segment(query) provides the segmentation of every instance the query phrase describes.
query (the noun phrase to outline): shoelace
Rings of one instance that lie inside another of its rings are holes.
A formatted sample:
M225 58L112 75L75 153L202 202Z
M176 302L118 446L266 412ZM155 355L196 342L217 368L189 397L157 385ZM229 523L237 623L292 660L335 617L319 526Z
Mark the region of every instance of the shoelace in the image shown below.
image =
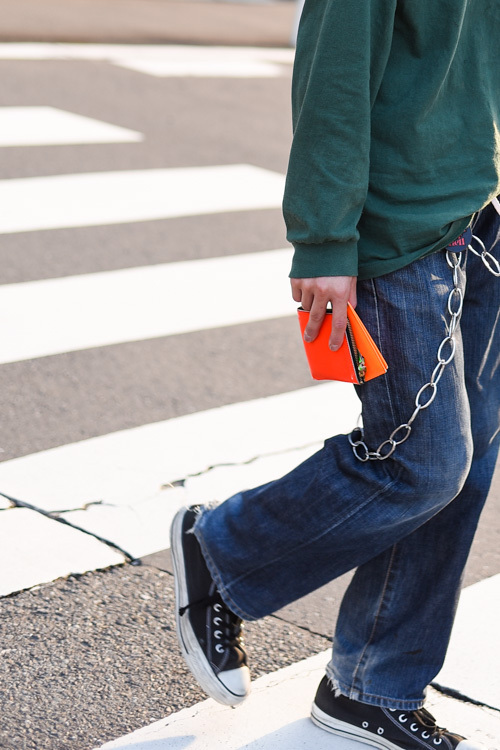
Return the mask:
M441 728L437 726L436 721L432 714L425 708L422 708L414 712L414 714L417 719L423 726L427 730L432 730L431 738L437 737L440 738L446 735L448 732L446 728Z
M410 719L415 720L412 722L416 725L420 725L422 731L421 735L423 739L432 739L434 744L439 745L444 737L449 734L447 729L438 727L435 719L427 709L422 708L410 713L404 711L399 718L400 723L405 723Z
M179 615L183 616L188 609L213 607L217 615L217 619L221 621L220 623L214 622L222 636L217 639L224 645L233 648L240 648L243 644L242 635L243 623L241 619L230 610L225 605L217 589L213 594L187 604L186 606L179 608Z

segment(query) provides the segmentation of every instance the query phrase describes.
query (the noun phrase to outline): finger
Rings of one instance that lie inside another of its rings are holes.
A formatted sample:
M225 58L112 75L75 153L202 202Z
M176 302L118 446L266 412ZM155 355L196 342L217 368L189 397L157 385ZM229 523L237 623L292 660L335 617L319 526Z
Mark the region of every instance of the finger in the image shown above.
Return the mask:
M332 351L337 351L343 343L347 324L347 299L345 300L332 300L332 328L329 342L329 346Z
M310 279L291 279L292 295L294 301L299 303L303 309L309 311L311 307L314 297L314 292L308 288L310 285Z
M301 303L302 297L302 291L301 284L300 280L294 279L290 279L293 300L298 303Z
M303 290L302 292L301 305L304 310L310 311L312 308L315 297L314 297L313 293L306 291L308 290Z
M313 300L310 309L309 319L304 333L304 340L309 343L315 340L319 333L320 328L326 313L326 302L316 295Z
M349 297L349 301L353 308L355 308L357 304L357 279L358 278L354 277L352 279L350 293Z

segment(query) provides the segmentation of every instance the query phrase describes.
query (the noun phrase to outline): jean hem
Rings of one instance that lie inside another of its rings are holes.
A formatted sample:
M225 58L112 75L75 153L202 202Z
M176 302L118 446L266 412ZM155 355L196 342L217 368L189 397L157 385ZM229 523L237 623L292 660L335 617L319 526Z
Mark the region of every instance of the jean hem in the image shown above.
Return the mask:
M426 698L416 699L400 699L366 692L341 681L334 675L330 666L328 666L326 672L330 684L336 696L341 695L358 702L374 706L385 708L412 711L420 709L424 704Z

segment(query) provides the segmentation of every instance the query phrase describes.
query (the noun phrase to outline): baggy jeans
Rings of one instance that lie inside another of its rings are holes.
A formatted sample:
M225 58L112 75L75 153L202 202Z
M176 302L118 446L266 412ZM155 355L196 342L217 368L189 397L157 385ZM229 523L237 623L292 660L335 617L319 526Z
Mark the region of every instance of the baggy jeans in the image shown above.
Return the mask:
M271 613L352 569L357 569L344 597L336 626L332 658L326 670L336 689L344 695L369 704L413 710L422 706L427 685L441 669L450 637L464 567L490 485L500 446L500 282L470 250L460 254L459 284L464 294L463 312L456 334L456 354L441 376L433 403L417 415L410 435L387 460L360 461L354 455L346 434L327 439L322 449L284 477L235 496L200 515L194 530L225 604L244 619L253 620ZM361 401L365 443L373 451L414 413L416 392L430 380L446 330L448 300L454 277L442 250L385 276L358 282L358 311L389 364L388 374L356 387ZM476 216L473 229L491 251L500 250L500 217L490 205Z

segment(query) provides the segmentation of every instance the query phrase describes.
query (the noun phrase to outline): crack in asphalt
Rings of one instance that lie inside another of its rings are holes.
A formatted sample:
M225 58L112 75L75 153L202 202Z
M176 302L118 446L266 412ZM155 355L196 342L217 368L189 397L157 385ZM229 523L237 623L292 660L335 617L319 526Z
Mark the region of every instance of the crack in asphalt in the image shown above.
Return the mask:
M47 511L27 502L12 497L0 491L0 495L9 501L12 505L11 507L31 510L56 522L68 526L73 529L81 532L112 548L123 556L128 562L137 564L137 558L114 542L97 534L72 523L66 519L59 516L57 511L53 512ZM90 502L88 505L95 504Z
M475 699L455 689L440 685L439 683L431 682L431 686L437 691L444 695L459 701L469 703L476 706L489 709L500 713L500 708L491 705Z
M226 468L250 465L258 460L270 457L284 455L302 450L319 445L319 441L313 441L300 446L289 448L285 450L273 451L256 455L244 461L224 462L213 464L197 472L188 474L184 477L161 485L161 489L166 489L180 487L184 487L186 483L189 479L196 478L208 474L214 470L220 468Z
M298 628L303 631L316 636L324 638L331 643L333 639L332 637L324 633L321 633L310 628L306 626L298 624L298 623L279 616L275 614L268 615L275 619L288 624Z
M97 506L103 506L116 508L117 506L112 503L108 503L102 500L95 501L90 501L78 507L58 510L50 511L55 515L59 516L68 513L79 511L87 511L90 507Z

